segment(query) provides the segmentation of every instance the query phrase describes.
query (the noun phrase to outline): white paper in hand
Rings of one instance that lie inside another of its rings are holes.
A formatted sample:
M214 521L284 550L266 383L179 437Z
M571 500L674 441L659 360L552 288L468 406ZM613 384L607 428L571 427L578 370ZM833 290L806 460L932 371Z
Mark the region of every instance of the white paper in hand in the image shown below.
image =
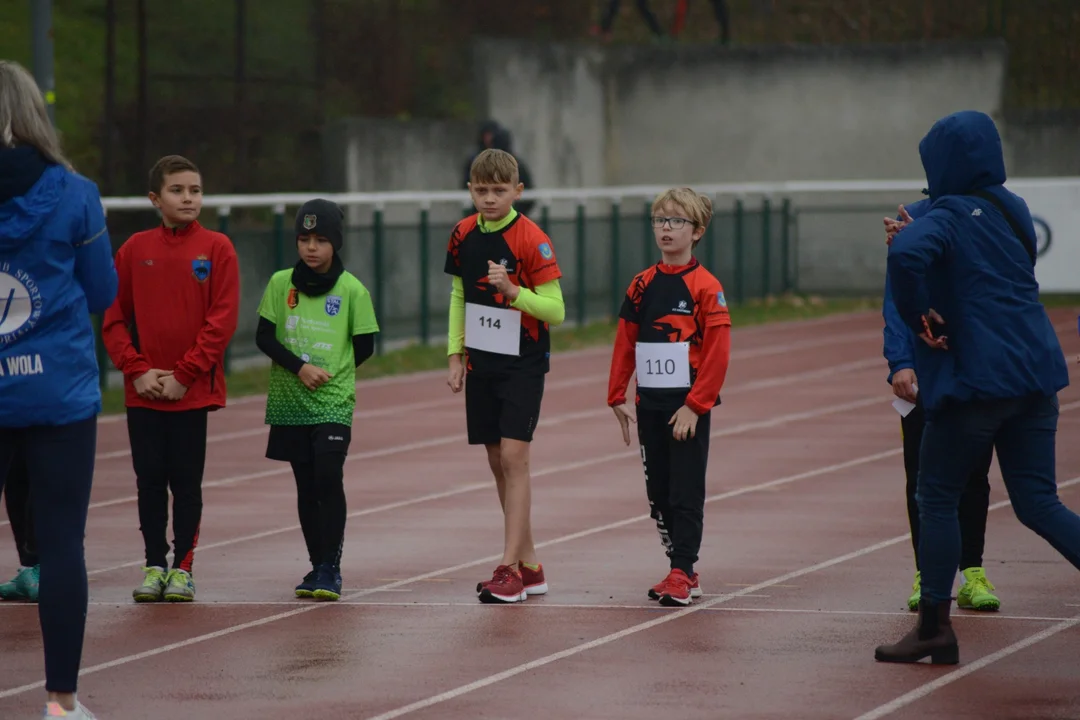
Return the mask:
M893 401L892 405L902 417L906 417L916 406L915 404L901 398L897 398ZM913 389L917 396L918 392L918 388L917 385L913 384Z

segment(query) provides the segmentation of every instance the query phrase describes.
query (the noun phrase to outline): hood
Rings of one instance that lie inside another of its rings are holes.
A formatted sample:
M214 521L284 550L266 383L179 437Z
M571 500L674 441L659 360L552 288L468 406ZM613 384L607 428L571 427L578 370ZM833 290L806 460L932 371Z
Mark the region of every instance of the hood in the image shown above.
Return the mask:
M481 123L477 136L477 143L481 150L485 149L489 146L485 144L484 135L491 132L494 136L501 128L501 125L496 121L492 119L488 119Z
M501 127L494 132L492 148L504 151L513 155L512 144L512 136L509 130Z
M949 115L937 121L918 145L927 180L930 198L934 200L946 195L963 195L978 189L1005 184L1006 177L1001 138L992 119L984 113L975 111L964 111Z
M11 252L26 244L42 224L58 206L64 191L67 173L63 167L46 162L36 149L27 147L0 149L0 198L0 252Z

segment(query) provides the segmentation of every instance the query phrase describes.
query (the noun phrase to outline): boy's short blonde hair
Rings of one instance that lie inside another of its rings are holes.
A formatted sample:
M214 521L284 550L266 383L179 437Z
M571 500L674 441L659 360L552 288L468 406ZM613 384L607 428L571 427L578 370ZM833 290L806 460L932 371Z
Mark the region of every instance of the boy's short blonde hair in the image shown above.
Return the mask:
M657 196L650 211L654 214L666 204L670 203L678 206L695 225L703 229L707 228L713 216L713 206L712 201L707 195L701 194L688 187L676 187L668 190Z
M473 161L470 171L470 182L477 184L510 184L516 187L519 183L519 171L517 161L511 154L499 149L490 148L481 152Z

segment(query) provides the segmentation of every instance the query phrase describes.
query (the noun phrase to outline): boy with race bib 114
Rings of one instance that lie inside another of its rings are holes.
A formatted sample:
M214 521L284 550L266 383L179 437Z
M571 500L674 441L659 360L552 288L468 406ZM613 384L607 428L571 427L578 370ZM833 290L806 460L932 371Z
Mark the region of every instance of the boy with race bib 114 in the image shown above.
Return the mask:
M718 401L730 359L730 317L721 283L692 256L712 217L712 201L689 188L673 188L659 195L653 204L651 221L662 260L633 277L622 306L609 377L608 402L620 424L625 444L630 444L629 423L636 422L650 508L671 565L668 576L648 591L648 596L666 606L685 606L702 593L695 567L702 538L711 409ZM629 379L637 371L636 413L626 406L626 392Z

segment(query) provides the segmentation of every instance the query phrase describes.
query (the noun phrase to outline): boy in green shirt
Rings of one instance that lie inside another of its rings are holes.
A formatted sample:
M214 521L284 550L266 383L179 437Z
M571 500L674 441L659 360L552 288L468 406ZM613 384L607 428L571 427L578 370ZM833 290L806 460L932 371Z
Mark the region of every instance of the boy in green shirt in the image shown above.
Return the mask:
M266 458L291 463L297 486L299 517L312 568L295 590L296 596L338 601L342 590L340 565L347 511L342 469L349 448L355 401L355 369L374 353L374 336L379 330L370 295L362 283L344 268L339 256L343 242L343 211L334 203L320 198L306 202L296 214L295 230L300 258L294 267L274 273L257 310L260 316L255 344L272 360L265 419L270 428Z

